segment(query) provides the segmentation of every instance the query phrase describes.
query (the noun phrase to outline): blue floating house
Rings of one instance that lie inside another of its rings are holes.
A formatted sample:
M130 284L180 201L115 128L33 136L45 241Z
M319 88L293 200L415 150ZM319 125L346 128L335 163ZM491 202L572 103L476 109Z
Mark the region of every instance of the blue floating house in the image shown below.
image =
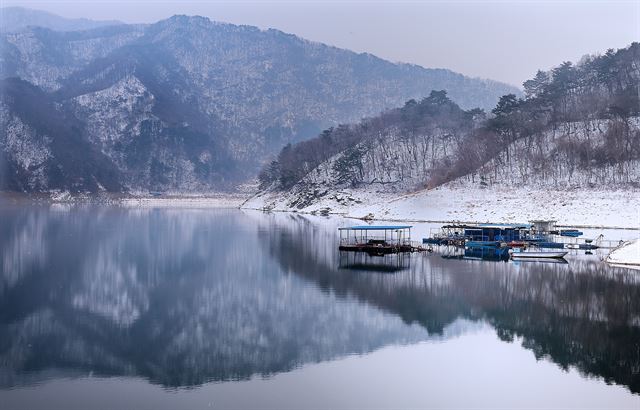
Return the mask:
M520 232L529 230L531 226L527 224L481 224L477 225L470 225L464 226L465 245L469 247L482 246L500 246L501 243L507 243L515 241L520 241L525 238Z

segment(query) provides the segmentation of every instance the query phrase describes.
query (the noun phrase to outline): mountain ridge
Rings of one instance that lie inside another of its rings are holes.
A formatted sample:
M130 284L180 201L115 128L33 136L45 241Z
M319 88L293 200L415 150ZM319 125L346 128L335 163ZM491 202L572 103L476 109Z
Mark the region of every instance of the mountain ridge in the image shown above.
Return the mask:
M56 110L81 125L83 139L108 158L120 174L119 185L126 191L211 191L229 189L253 177L266 159L285 145L309 138L328 126L354 121L376 114L409 98L423 96L435 88L445 88L465 106L492 106L505 91L519 92L513 87L492 81L471 79L445 69L427 69L414 65L392 63L369 54L360 54L307 40L276 30L214 22L204 17L175 16L154 24L113 26L73 32L58 32L41 28L32 28L16 33L3 33L2 78L18 77L42 88ZM136 87L119 87L120 82L134 77L151 97L149 107L125 105L141 96L135 94ZM28 191L34 184L29 178L41 171L15 168L15 162L8 157L4 164L14 164L5 173L24 175L19 186ZM108 104L78 106L77 99L99 98L100 91L117 89L123 93L112 98ZM75 185L63 180L40 190L94 191L98 185L90 183ZM113 135L92 135L97 130L108 131L96 125L117 113L124 116L121 127L108 129ZM45 133L51 141L65 137L52 130ZM5 111L12 112L11 101L6 100ZM6 135L0 135L0 147L8 140ZM16 184L0 189L16 189Z
M640 73L632 68L640 63L640 43L633 43L629 47L585 58L575 65L565 62L547 72L539 71L534 78L525 82L525 99L505 94L490 114L477 110L463 110L442 91L435 91L420 101L410 100L405 105L359 123L328 129L313 139L285 147L271 164L264 167L260 174L260 192L243 206L250 208L303 212L342 213L361 217L370 214L378 218L409 219L421 214L424 219L449 220L457 213L470 221L487 212L500 214L490 207L493 192L497 198L505 197L504 186L532 200L522 203L513 198L509 201L522 209L536 205L530 216L539 218L551 208L539 199L546 198L545 191L560 191L558 206L572 202L571 191L598 210L603 205L588 194L603 192L621 199L616 204L617 215L630 215L632 221L635 207L629 208L629 199L640 189L640 105L637 94ZM450 215L445 218L428 204L438 203ZM624 225L612 215L612 225ZM560 216L566 213L560 209L555 209ZM509 219L510 211L500 217ZM478 207L490 208L479 212Z
M17 31L32 26L44 27L61 31L70 31L81 30L114 25L121 25L126 23L115 20L94 20L83 18L67 18L46 11L14 6L0 8L2 31Z

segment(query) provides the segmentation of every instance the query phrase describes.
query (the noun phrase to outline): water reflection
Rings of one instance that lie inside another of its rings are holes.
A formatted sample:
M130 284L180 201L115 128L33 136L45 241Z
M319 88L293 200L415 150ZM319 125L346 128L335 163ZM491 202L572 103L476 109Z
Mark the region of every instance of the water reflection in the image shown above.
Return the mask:
M0 387L9 388L59 376L110 375L143 377L166 386L191 386L214 380L244 379L256 374L268 375L289 370L302 364L327 360L349 354L365 353L389 344L410 343L429 338L427 332L418 326L408 326L396 317L351 300L325 294L313 284L282 269L267 252L262 252L256 224L236 211L206 210L170 210L99 208L6 208L0 209L0 254L2 258L0 287Z
M564 265L481 261L471 256L446 260L440 253L407 255L392 259L360 259L338 253L335 230L340 220L216 210L125 209L93 207L79 208L4 208L0 208L0 364L0 387L25 386L51 377L89 375L142 377L165 386L195 386L211 380L233 380L284 372L303 364L329 360L346 355L366 353L386 345L446 339L490 323L504 341L519 340L539 358L547 358L563 367L574 366L584 374L624 385L634 392L640 392L640 279L632 270L609 268L594 257L582 256Z
M340 264L328 249L336 245L331 236L317 230L314 223L300 216L296 225L283 222L281 217L272 216L270 225L279 225L282 229L263 229L270 237L263 241L285 269L315 282L321 287L341 295L352 295L368 303L398 315L408 324L418 323L432 334L441 332L454 321L463 318L474 321L485 320L492 324L504 341L511 341L517 336L523 338L523 346L533 351L537 358L547 358L564 368L575 367L585 375L603 378L606 382L624 385L634 392L640 392L640 275L631 270L609 267L593 255L570 255L570 263L554 264L543 261L516 263L498 263L481 260L483 255L460 253L459 257L450 253L413 255L410 266L391 275L363 271L348 276L332 267ZM503 260L490 253L489 259Z
M370 255L364 252L340 251L338 268L346 270L367 271L392 273L410 268L411 260L411 255L407 253L403 253L380 255Z

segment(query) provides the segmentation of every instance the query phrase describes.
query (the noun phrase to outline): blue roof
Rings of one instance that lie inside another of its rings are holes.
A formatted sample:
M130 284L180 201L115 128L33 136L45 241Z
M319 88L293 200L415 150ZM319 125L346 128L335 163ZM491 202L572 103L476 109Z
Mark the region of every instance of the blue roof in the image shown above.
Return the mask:
M499 229L504 228L508 229L509 228L516 229L523 228L527 228L531 226L531 224L517 224L499 223L495 223L493 224L479 224L475 227L478 228L494 228Z
M413 226L403 225L385 225L379 226L369 225L366 225L362 226L356 226L337 228L340 230L389 230L408 229L412 227Z

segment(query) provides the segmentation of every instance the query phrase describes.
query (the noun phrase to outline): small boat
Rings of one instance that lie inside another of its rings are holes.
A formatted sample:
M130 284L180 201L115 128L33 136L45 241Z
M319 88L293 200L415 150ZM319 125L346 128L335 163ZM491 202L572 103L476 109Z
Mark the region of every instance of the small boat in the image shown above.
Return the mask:
M570 263L566 259L562 258L516 258L510 260L512 264L517 264L517 265L525 263L533 263L537 264L541 263L548 264L562 264L566 265Z
M514 251L510 251L511 258L563 258L568 252L565 251L561 252L551 251L550 252L544 251L525 251L527 252L519 251L521 252Z

